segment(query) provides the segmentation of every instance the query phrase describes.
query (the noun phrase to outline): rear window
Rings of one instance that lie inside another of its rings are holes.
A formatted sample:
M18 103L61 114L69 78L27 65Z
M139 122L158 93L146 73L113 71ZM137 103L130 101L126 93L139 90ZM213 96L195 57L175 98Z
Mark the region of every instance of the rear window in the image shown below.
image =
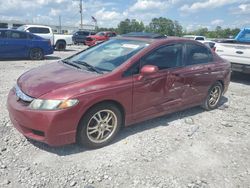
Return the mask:
M204 37L196 37L195 40L199 40L204 41Z
M46 34L50 33L50 32L49 28L34 27L31 27L27 29L29 32L37 34Z
M186 65L207 64L206 63L212 62L211 61L213 60L211 51L207 48L207 47L195 44L187 44L186 47L187 47L186 54Z

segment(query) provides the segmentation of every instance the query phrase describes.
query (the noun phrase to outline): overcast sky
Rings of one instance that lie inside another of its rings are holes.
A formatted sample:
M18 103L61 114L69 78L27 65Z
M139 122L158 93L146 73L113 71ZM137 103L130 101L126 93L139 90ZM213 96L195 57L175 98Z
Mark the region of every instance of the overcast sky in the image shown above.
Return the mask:
M93 24L90 16L94 16L98 21L98 25L101 27L116 27L119 22L127 18L134 18L147 24L152 18L161 16L164 17L179 21L187 30L193 30L200 27L207 27L211 30L218 25L225 27L241 27L250 27L250 0L112 0L83 0L83 22L86 24ZM59 16L61 14L62 24L63 25L79 26L80 21L79 6L79 0L0 0L0 20L12 19L16 20L47 24L58 24Z

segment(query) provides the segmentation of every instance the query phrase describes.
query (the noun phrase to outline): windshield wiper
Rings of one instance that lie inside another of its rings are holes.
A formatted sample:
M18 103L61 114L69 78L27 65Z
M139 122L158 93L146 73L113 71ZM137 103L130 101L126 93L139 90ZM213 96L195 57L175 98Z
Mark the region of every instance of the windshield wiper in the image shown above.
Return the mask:
M79 65L82 65L86 67L90 70L94 71L100 74L103 74L103 72L97 68L91 65L86 62L82 61L72 61Z
M81 66L80 66L76 63L71 62L66 60L62 60L63 63L73 66L79 69L81 69Z

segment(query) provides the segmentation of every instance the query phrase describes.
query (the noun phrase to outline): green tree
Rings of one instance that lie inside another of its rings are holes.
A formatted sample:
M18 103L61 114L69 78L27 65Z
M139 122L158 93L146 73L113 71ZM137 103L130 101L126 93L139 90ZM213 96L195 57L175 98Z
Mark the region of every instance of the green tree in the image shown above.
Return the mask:
M157 18L153 18L150 23L148 27L147 26L147 31L157 33L164 35L168 35L171 36L175 35L175 33L176 31L174 22L170 19L165 18L161 17ZM178 29L180 29L179 27Z
M119 34L123 34L131 32L140 32L144 31L145 28L143 22L139 22L135 19L129 20L131 19L127 19L123 21L121 21L118 25L118 26L117 30Z
M130 31L133 32L140 32L144 31L144 26L143 22L140 22L136 21L138 20L132 19L130 23Z
M145 30L148 32L158 33L163 35L174 36L182 36L183 34L183 28L179 23L178 21L173 21L173 20L161 17L157 18L153 18L148 26L147 25Z
M117 29L119 34L123 34L131 32L130 31L130 21L131 20L127 19L123 21L122 21L118 24L118 28Z
M182 36L183 34L183 28L179 23L178 21L174 21L174 35L177 36Z
M198 29L196 32L195 30L195 35L197 35L206 36L208 32L208 28L202 28Z

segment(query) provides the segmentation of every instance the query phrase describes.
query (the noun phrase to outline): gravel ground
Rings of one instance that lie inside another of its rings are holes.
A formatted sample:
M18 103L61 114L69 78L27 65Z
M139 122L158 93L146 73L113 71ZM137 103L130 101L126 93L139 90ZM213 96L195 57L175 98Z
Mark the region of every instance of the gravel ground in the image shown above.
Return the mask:
M57 148L53 148L41 143L26 140L21 134L14 129L9 119L6 107L6 101L8 92L22 73L34 67L40 66L75 53L84 47L75 46L64 52L55 52L53 56L49 56L43 61L18 60L0 61L0 99L0 154L0 187L28 188L33 187L50 187L55 188L60 187L103 188L120 187L125 188L134 187L138 188L167 187L185 187L196 188L221 187L232 188L239 187L250 188L250 86L250 76L237 74L232 77L232 81L219 109L207 112L198 107L151 120L123 129L114 142L104 148L93 150L87 150L74 144Z

